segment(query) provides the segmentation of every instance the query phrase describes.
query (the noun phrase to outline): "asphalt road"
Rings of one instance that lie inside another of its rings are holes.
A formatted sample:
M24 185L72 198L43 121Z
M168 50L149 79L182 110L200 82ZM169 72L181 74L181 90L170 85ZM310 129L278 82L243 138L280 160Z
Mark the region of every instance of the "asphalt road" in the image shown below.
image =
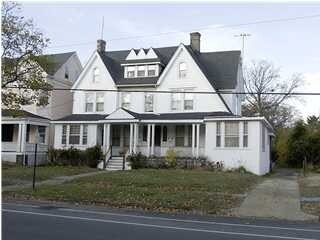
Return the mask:
M93 240L100 239L113 239L111 240L122 239L138 240L177 239L218 239L225 240L240 239L244 240L249 239L295 239L297 240L316 239L320 240L320 223L313 222L296 222L269 220L256 220L233 218L228 218L182 215L153 214L149 214L142 212L77 206L62 204L27 202L4 202L2 205L2 237L6 240L33 240L74 239L78 240L87 239Z

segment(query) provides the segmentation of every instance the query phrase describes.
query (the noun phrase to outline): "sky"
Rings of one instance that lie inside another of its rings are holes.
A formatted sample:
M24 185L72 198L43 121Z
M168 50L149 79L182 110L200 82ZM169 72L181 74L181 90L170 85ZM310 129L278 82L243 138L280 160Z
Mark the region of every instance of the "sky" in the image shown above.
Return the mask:
M242 40L234 35L242 33L247 33L251 35L245 40L244 61L246 65L255 60L266 60L272 62L275 67L279 67L281 76L284 81L289 79L293 74L298 73L302 74L305 83L298 91L320 92L320 16L289 21L273 22L227 27L226 26L276 19L283 19L308 16L320 14L320 3L311 3L307 4L297 3L247 3L243 4L237 3L220 4L216 3L130 3L80 2L59 3L23 2L21 8L21 14L27 18L32 18L37 27L52 41L45 53L55 53L76 51L83 65L84 65L95 49L97 39L102 38L107 41L107 50L172 46L181 43L189 44L189 33L198 30L201 34L201 51L242 50ZM298 109L304 118L311 114L320 115L320 96L303 97L302 101L291 101ZM102 35L102 21L104 17L104 26Z

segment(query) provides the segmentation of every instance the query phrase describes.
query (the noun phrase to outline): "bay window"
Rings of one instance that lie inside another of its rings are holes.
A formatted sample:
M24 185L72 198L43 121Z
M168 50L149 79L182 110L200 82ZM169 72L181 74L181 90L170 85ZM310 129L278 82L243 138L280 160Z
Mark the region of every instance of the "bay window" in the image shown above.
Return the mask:
M225 147L239 147L239 122L225 122Z

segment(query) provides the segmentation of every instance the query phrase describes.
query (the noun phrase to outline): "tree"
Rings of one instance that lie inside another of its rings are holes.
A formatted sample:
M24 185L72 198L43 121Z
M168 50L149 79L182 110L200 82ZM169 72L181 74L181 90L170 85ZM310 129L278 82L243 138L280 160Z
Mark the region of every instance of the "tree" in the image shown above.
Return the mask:
M244 70L245 88L247 93L245 103L243 107L243 115L248 116L263 116L276 128L287 126L288 124L292 122L295 114L295 109L291 106L287 104L287 100L292 97L292 92L302 85L303 81L300 75L298 74L293 75L288 81L283 81L280 76L279 69L274 67L271 63L261 60L263 61L254 61L251 66ZM270 94L264 94L267 93L271 93L273 92L279 92L283 93L282 95Z
M46 80L44 76L42 67L50 68L53 64L46 57L42 56L44 50L48 45L49 39L44 37L43 33L36 28L32 20L25 20L24 17L18 16L17 12L21 9L17 3L4 1L2 4L2 31L1 35L2 45L2 68L1 72L2 76L2 104L8 108L15 109L19 109L21 105L36 104L40 106L47 105L50 94L51 86ZM8 87L16 87L14 89Z

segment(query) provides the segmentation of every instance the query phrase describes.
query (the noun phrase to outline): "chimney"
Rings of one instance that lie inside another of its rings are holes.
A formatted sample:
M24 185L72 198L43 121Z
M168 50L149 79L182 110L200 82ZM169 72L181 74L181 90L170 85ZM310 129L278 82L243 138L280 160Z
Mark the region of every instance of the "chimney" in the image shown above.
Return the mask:
M97 50L100 54L101 53L105 52L106 46L106 41L105 41L101 39L97 40Z
M201 34L198 32L193 32L191 33L190 34L190 44L192 49L196 51L200 52L200 42Z

